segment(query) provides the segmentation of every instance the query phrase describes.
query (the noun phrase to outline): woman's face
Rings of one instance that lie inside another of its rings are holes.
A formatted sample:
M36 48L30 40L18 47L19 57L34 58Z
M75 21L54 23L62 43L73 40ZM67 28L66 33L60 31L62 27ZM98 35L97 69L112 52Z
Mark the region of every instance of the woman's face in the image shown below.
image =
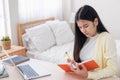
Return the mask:
M97 34L97 30L98 20L99 19L95 18L94 22L86 20L81 20L81 19L77 21L77 25L78 25L80 31L87 37L92 37L96 35Z

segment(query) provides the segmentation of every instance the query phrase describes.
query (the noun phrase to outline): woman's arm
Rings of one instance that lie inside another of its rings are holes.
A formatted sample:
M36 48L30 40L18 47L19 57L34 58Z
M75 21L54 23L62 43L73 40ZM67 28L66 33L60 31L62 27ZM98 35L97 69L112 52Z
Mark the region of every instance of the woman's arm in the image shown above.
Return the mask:
M100 70L97 70L92 72L88 72L88 78L93 79L100 79L101 78L113 76L116 72L117 71L116 68L116 61L117 63L116 57L117 59L116 52L116 48L115 43L111 36L109 35L106 36L108 37L105 37L102 39L103 38L99 39L103 41L100 43L103 44L103 47L97 47L99 48L98 52L100 50L105 50L103 51L102 52L102 59L101 57L102 61L102 66ZM99 49L101 48L105 48L103 49Z

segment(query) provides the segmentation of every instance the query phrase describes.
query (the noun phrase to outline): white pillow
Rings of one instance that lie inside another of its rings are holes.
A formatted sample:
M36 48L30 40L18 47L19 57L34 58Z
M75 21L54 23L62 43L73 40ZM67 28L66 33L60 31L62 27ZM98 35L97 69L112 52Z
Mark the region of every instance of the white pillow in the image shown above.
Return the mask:
M74 36L72 31L69 25L66 21L63 21L59 22L55 24L53 24L55 25L51 27L54 34L56 41L57 46L58 45L62 45L63 44L68 43L74 40Z
M29 37L26 33L22 35L23 46L26 47L27 51L36 51L37 50Z
M54 33L52 28L57 26L61 21L57 20L52 20L54 21L48 21L44 24L47 24L51 29L53 33ZM54 34L54 36L55 36L55 35Z
M49 25L43 24L36 26L29 29L26 29L26 31L29 37L32 41L35 46L39 51L40 52L44 52L42 51L46 50L54 45L55 45L55 39L51 30L48 26Z

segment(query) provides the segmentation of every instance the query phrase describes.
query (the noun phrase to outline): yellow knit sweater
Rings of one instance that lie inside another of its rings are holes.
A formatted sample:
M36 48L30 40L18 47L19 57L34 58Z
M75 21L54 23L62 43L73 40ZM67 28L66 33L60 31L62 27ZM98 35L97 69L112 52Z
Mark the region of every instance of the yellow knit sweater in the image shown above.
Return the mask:
M117 71L116 66L116 61L117 63L116 58L117 58L116 53L116 49L115 42L112 38L110 34L106 32L101 32L103 33L100 33L97 39L94 52L95 52L95 54L93 58L98 64L98 65L101 67L93 71L89 71L88 74L88 79L90 79L97 80L105 77L109 77L115 75L116 73L116 69Z

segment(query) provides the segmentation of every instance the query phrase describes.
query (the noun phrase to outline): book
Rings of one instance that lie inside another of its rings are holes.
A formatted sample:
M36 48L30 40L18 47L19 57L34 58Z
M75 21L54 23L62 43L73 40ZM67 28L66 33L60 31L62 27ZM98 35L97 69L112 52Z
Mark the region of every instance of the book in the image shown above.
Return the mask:
M9 76L7 71L4 65L4 71L3 71L1 75L0 73L0 78L8 77Z
M73 72L68 64L58 64L58 66L66 72Z
M15 64L16 65L29 60L29 57L27 57L18 55L16 56L15 56L11 58L12 60ZM3 62L8 64L13 65L13 64L9 58L5 60L3 60Z
M83 64L86 68L88 71L93 70L100 67L99 66L94 60L87 60L89 61L85 61L79 64L79 69L83 69L82 68L81 64ZM66 72L72 72L72 71L69 65L67 63L65 64L58 64L58 66Z

